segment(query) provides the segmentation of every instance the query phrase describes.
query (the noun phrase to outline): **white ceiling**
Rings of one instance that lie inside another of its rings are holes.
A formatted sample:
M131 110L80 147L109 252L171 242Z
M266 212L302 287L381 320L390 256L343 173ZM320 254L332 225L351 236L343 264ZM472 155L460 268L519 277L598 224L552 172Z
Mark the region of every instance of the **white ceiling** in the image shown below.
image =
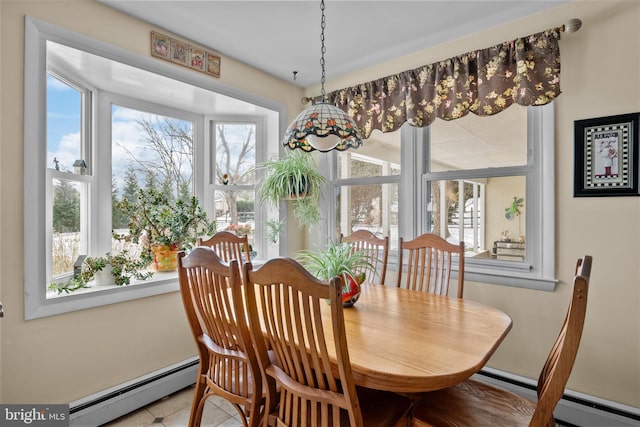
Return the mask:
M97 0L192 41L292 82L292 70L298 70L296 84L302 87L319 83L320 78L319 50L320 12L318 1L205 1ZM394 57L495 25L506 20L515 19L568 1L349 1L327 0L326 62L328 79ZM174 107L204 114L266 114L265 109L214 92L54 43L49 45L49 60L62 70L66 69L85 77L96 87L161 104L168 102ZM503 166L522 163L526 146L505 149L526 132L526 108L513 106L498 115L501 123L492 134L481 133L488 128L482 118L471 114L462 119L449 122L438 120L431 127L432 135L442 142L433 146L432 158L454 168ZM399 132L383 134L376 131L359 151L364 155L373 150L379 154L385 150L398 155Z
M265 71L303 87L319 83L321 75L320 58L320 27L321 13L319 0L261 1L236 0L232 1L142 0L96 0L101 3L148 22L187 40ZM327 0L325 9L326 21L325 41L326 45L325 64L327 79L335 78L346 73L492 27L566 3L572 0L509 0L489 1L481 0L411 1ZM297 80L293 82L293 71L297 71ZM551 27L562 23L550 23Z

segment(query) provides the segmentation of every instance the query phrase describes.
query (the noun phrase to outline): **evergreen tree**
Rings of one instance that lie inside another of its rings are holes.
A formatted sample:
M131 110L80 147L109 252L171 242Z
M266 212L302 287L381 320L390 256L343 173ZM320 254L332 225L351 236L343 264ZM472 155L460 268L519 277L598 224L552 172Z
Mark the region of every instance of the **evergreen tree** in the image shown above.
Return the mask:
M59 233L76 232L80 231L80 194L77 188L67 180L58 180L54 187L53 225L54 231Z
M175 201L176 197L174 191L173 183L172 183L170 179L165 179L162 183L161 189L161 193L166 197L169 202L171 202Z
M144 189L147 191L154 190L158 190L158 180L153 170L149 169L145 170L145 182Z
M137 195L139 188L138 177L134 168L130 164L125 172L124 181L124 185L122 191L122 198L130 201L134 201L137 197Z
M112 179L112 229L120 229L127 228L128 224L128 218L126 214L118 207L119 200L118 199L118 194L117 181L114 176Z
M177 199L187 202L193 196L190 183L186 182L182 182L180 185L179 192L179 198Z

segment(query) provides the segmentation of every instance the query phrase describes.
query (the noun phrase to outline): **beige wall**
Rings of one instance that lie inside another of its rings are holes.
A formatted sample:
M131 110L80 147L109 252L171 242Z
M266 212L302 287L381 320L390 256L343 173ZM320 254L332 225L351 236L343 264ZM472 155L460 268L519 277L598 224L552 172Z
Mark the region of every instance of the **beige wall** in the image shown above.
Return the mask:
M23 272L23 232L22 182L23 170L23 79L24 19L27 15L126 49L138 54L148 56L150 26L89 0L59 1L6 1L2 3L1 36L1 99L2 123L7 123L0 131L0 246L0 292L7 314L0 321L0 403L42 402L47 403L69 402L162 368L196 355L196 350L185 318L179 292L24 322ZM285 104L292 120L300 108L301 91L286 82L273 78L223 56L221 82Z
M488 363L492 367L536 379L563 320L569 299L569 286L576 260L580 255L589 254L594 257L589 304L583 338L568 388L573 390L640 408L640 197L573 198L573 120L640 111L640 1L587 1L579 0L567 5L469 37L463 38L327 82L327 92L385 76L560 25L575 17L583 20L583 28L575 34L563 34L560 45L562 61L561 94L556 103L556 277L561 281L553 293L485 284L465 284L465 298L481 301L504 310L513 318L513 329Z
M472 283L465 285L465 296L501 308L513 318L513 328L488 365L536 379L563 317L569 298L569 282L576 258L586 253L594 256L591 293L582 344L568 388L639 408L640 402L640 198L572 198L573 167L573 120L640 111L640 2L635 1L578 1L520 22L511 23L472 37L468 37L327 82L328 91L373 79L559 25L576 16L585 24L577 34L562 34L562 94L556 103L556 270L560 284L554 293ZM90 2L17 2L5 0L2 9L1 65L0 202L0 295L9 312L0 322L0 400L4 403L35 401L54 403L73 400L176 362L194 354L178 294L170 294L26 322L23 318L22 171L22 104L23 18L27 14L147 56L150 26ZM294 115L301 95L292 87L224 57L222 79L227 83L288 104L290 117Z
M488 250L492 250L494 241L500 239L502 231L506 231L509 238L517 241L519 237L526 234L526 212L525 214L527 200L524 200L520 216L514 216L511 220L505 218L505 209L510 206L513 201L513 197L525 198L525 189L526 181L524 177L503 177L487 179L485 204L486 212L485 224L486 226L486 239L485 246Z

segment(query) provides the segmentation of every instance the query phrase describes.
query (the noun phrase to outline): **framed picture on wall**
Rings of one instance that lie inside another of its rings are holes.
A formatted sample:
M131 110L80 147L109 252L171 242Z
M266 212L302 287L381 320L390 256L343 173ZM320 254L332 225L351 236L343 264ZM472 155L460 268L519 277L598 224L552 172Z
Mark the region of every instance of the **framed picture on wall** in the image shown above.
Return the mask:
M188 66L189 62L189 46L188 44L175 39L171 39L170 60L174 62L178 63L182 65Z
M574 197L595 196L640 196L638 170L639 148L640 113L627 114L580 120L574 121L574 143L575 147L574 182Z
M205 67L205 50L191 46L190 49L190 59L189 64L191 68L194 68L200 71L204 71Z
M221 59L220 57L211 53L207 52L206 55L206 73L210 74L217 77L220 77Z
M151 55L165 59L169 59L170 50L170 46L171 40L169 36L153 31L151 33Z

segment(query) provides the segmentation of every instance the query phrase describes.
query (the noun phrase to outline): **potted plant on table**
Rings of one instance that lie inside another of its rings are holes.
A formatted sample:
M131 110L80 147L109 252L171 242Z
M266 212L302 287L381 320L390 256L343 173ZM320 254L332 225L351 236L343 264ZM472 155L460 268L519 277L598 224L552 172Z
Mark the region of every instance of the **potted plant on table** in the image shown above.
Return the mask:
M259 197L261 201L270 203L277 207L281 201L286 200L293 204L293 213L301 225L314 225L320 218L319 202L322 186L328 181L320 172L311 154L300 151L293 151L280 158L270 160L261 164L259 168L265 172L259 187Z
M139 190L136 199L131 201L124 199L117 206L129 217L129 234L123 235L114 234L114 238L141 244L142 248L141 259L149 263L153 262L155 268L159 271L170 271L175 270L177 266L176 253L180 250L192 248L198 236L211 235L216 232L216 222L208 220L206 212L202 209L196 197L192 197L187 200L170 201L166 195L156 190Z
M372 262L372 256L361 250L354 250L348 243L336 243L330 240L326 250L307 251L301 251L296 257L306 269L319 279L324 280L328 280L337 276L341 278L343 286L342 294L343 304L346 308L352 306L358 299L360 295L360 286L364 281L366 277L366 272L375 272L375 268Z

